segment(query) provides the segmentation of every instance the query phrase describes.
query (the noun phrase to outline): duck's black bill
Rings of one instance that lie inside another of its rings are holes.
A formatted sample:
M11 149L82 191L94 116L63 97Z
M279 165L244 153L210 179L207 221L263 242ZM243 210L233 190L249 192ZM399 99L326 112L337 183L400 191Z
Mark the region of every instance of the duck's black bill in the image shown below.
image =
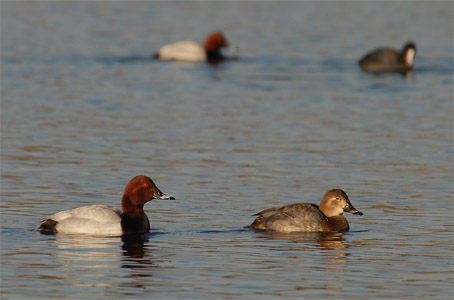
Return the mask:
M354 208L349 201L348 201L347 205L344 207L344 211L347 212L357 215L363 215L363 213Z
M355 211L350 211L350 213L362 216L363 214L363 213L357 210L353 210Z

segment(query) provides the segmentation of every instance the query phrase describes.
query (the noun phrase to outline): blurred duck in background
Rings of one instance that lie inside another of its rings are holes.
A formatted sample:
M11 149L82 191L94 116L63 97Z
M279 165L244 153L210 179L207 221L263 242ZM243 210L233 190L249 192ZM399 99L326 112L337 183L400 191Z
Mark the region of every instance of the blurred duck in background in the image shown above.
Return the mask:
M394 49L386 48L380 48L373 51L365 55L359 62L360 67L365 71L370 72L397 72L406 73L412 70L416 53L416 45L412 42L407 42L400 51Z
M205 61L209 63L216 63L225 59L221 52L221 48L229 48L236 52L235 47L230 46L222 31L214 31L207 36L203 45L197 42L189 40L182 41L166 45L160 48L158 52L154 56L155 58L163 60L170 60L194 62Z

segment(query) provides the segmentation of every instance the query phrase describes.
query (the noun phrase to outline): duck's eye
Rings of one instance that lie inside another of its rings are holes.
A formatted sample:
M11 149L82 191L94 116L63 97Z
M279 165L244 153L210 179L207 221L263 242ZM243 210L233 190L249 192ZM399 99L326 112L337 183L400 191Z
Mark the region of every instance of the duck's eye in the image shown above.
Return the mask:
M149 187L149 183L143 183L143 187L148 188Z
M338 197L334 198L338 201L342 200Z

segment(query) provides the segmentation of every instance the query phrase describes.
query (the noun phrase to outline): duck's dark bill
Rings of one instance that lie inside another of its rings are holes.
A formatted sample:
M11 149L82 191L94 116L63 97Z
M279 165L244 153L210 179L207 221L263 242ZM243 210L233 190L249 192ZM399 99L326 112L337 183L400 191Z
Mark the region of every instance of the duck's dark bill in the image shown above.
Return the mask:
M358 215L363 215L363 213L354 208L352 204L348 201L347 205L344 207L344 211L347 212Z
M364 214L361 212L356 210L354 211L350 211L350 213L362 216Z

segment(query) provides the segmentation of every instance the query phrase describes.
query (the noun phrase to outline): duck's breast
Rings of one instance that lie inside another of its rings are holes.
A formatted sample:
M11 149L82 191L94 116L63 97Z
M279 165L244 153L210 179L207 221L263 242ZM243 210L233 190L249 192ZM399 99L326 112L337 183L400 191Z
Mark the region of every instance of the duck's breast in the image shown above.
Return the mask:
M202 45L196 42L192 41L183 41L175 43L164 46L160 49L158 53L160 59L167 60L194 61L192 62L201 61L206 61L206 52Z
M56 227L57 233L71 234L80 233L91 234L114 235L122 235L121 218L121 212L117 209L109 207L105 205L93 205L91 206L86 206L60 212L48 217L52 220L57 221Z
M326 218L322 223L323 231L328 232L335 232L348 231L349 229L349 224L347 220L344 216L340 215L339 216L329 217L331 218Z

